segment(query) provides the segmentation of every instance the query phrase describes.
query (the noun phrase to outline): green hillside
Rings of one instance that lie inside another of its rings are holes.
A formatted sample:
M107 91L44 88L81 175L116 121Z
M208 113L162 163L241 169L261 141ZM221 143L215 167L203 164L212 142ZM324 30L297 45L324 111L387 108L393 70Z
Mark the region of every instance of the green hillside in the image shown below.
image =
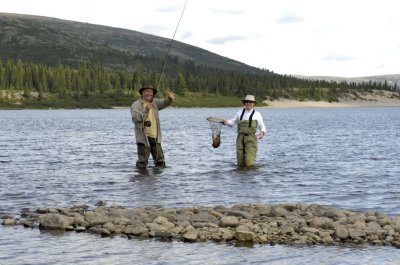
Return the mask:
M300 100L316 100L335 101L340 97L347 94L354 95L361 91L380 90L398 91L398 83L366 80L361 82L326 80L280 75L268 70L256 68L174 40L165 71L160 75L171 40L135 31L45 17L0 13L0 108L20 108L99 107L126 106L139 96L137 91L144 83L155 83L160 93L171 89L179 95L176 106L232 106L245 94L253 94L262 99L290 98Z

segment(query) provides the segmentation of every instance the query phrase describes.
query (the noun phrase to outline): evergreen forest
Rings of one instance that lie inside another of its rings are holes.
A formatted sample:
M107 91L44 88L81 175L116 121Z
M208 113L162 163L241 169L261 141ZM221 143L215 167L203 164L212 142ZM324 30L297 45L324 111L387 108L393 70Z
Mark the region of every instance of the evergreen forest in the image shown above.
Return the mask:
M366 82L359 83L342 81L341 82L303 79L285 75L280 75L267 70L247 72L240 71L219 69L195 64L193 61L182 61L172 57L168 62L166 69L161 76L162 59L153 58L147 60L139 56L134 70L130 71L107 68L98 63L85 63L75 66L60 64L50 66L15 60L0 61L0 108L53 108L64 107L73 108L86 107L107 108L115 106L129 106L139 95L138 90L143 84L151 83L157 87L159 98L167 90L173 91L181 98L197 98L199 103L203 98L241 97L246 94L254 94L259 98L272 100L281 98L294 99L302 101L309 100L334 102L343 96L376 90L399 91L399 86L386 83ZM194 107L203 105L194 103ZM153 65L145 62L151 61Z

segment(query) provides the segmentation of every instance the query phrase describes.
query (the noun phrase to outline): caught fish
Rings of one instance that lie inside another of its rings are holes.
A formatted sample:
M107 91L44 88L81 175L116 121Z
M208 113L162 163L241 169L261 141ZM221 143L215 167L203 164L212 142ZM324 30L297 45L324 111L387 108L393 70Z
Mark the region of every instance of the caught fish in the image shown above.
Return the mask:
M221 142L220 139L220 134L216 135L214 138L213 136L213 141L212 145L214 148L218 148L219 147Z

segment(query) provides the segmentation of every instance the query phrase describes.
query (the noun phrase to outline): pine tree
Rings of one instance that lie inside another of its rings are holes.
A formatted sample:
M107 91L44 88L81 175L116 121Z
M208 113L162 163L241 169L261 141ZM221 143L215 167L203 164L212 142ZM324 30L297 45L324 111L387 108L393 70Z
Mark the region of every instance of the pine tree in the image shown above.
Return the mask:
M177 87L175 91L177 95L182 96L184 96L187 91L187 87L185 79L182 73L180 72L178 73L177 82Z

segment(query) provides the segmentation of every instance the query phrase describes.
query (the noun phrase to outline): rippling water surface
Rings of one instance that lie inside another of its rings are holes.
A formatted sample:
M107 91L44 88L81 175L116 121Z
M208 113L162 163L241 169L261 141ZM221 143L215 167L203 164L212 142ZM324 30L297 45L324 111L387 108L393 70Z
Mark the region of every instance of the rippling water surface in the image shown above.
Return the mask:
M207 116L232 117L237 110L230 108L212 109L168 109L161 111L163 135L167 167L163 169L150 169L145 173L135 170L136 151L133 128L128 109L108 110L34 110L0 111L0 212L18 216L22 208L61 207L82 204L94 205L99 200L128 207L157 206L165 207L208 206L219 204L230 206L239 203L317 203L339 208L363 211L378 211L396 216L400 214L400 185L398 179L400 175L400 108L281 109L260 109L268 129L266 136L259 144L256 169L238 170L235 164L235 131L225 126L222 131L221 146L215 150L212 146L211 131L206 120ZM258 246L247 248L211 243L188 244L178 242L168 243L151 240L130 240L119 238L102 238L88 234L51 234L25 228L0 226L0 264L127 264L174 264L178 263L201 264L234 264L241 263L272 264L399 264L400 251L392 247L363 246L359 247L322 247Z

